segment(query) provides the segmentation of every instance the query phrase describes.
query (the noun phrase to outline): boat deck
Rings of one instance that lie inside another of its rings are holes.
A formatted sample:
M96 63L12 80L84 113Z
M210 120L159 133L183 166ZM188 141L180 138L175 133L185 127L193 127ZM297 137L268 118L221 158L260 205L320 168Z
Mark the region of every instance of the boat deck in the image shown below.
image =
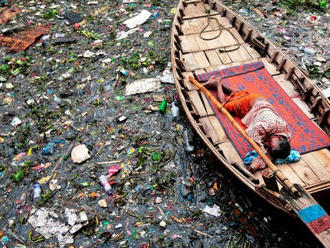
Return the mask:
M195 86L190 83L188 77L194 75L225 68L245 63L259 61L263 62L267 70L284 90L311 120L315 121L315 116L311 113L310 108L300 97L292 83L288 80L288 76L282 72L282 62L277 67L270 61L274 59L268 56L262 57L251 45L245 42L251 34L249 31L243 38L228 19L223 17L217 12L210 10L210 6L200 1L185 1L186 7L177 11L184 11L181 25L175 25L179 35L175 37L174 45L181 48L179 52L180 61L185 69L183 73L183 84L187 98L191 100L191 107L190 112L196 117L197 123L215 147L228 161L243 164L242 160L226 135L221 125L218 121L204 94L200 93ZM283 174L293 183L297 183L301 185L310 193L314 193L325 190L330 188L330 152L327 148L302 155L302 159L298 162L290 164L278 165ZM260 180L260 184L264 183L260 170L254 174ZM205 30L202 35L204 39L202 39L200 34L208 23L208 16L216 19L210 19L210 24ZM240 44L240 48L234 51L229 51L238 44ZM218 23L223 27L221 33ZM232 36L228 31L228 30L234 35Z

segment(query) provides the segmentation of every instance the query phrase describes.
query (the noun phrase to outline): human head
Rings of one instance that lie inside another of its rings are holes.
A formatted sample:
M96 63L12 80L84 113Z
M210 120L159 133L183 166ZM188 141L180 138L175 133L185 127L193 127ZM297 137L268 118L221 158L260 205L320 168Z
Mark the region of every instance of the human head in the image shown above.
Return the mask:
M287 137L280 135L271 135L266 139L265 144L266 149L272 159L283 159L287 157L290 153L290 144L287 138Z

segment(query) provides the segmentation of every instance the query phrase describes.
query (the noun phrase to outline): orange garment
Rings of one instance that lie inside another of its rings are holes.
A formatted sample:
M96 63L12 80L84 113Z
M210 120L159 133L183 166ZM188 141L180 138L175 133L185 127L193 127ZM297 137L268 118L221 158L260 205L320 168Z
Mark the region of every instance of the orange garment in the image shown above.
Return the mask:
M234 92L230 94L228 99L224 106L230 113L236 116L241 118L245 116L251 109L251 102L258 98L263 97L259 94L250 94L247 90L244 90L240 91Z

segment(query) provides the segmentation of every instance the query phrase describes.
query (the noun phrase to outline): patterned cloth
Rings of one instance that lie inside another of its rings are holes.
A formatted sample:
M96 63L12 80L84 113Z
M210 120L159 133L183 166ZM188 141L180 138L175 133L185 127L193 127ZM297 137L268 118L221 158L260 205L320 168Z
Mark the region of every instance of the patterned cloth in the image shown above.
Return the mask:
M284 164L296 162L300 160L301 159L301 155L300 154L297 150L293 149L291 149L288 157L284 159L276 159L274 162L274 164ZM254 160L255 159L260 156L259 155L255 150L248 152L243 160L244 165L249 166L251 165Z
M251 109L242 119L242 123L247 126L246 133L256 142L260 145L262 145L265 138L270 135L281 135L287 137L289 140L291 137L287 123L282 119L269 102L262 98L258 98L255 102Z

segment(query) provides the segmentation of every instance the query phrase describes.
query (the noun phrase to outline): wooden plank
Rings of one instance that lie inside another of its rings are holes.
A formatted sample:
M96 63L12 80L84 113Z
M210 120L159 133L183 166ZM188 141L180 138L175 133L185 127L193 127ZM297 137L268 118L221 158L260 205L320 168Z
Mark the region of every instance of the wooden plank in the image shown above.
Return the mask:
M278 75L279 73L274 65L269 62L268 59L264 58L259 59L262 61L266 69L270 74L270 75L274 76L272 75Z
M192 19L184 20L182 25L181 26L182 30L185 35L190 34L199 34L206 26L208 27L204 30L205 32L219 30L224 28L222 27L228 28L232 28L232 26L229 22L227 18L221 17L222 16L220 14L208 17L204 17L196 19ZM210 17L210 22L208 26L208 20ZM217 23L216 19L217 20L219 21Z
M301 159L306 163L309 167L317 176L321 181L330 181L330 174L324 166L321 161L319 161L317 157L316 157L311 153L306 153L308 154L303 154ZM329 160L328 163L330 162Z
M219 138L216 133L211 123L210 122L208 117L203 117L205 118L200 118L199 121L202 124L204 132L205 132L207 137L208 135L211 139L213 144L216 144L220 142Z
M236 28L231 28L229 29L230 33L227 32L228 36L230 34L231 37L234 36L238 42L238 43L242 44L244 43L243 39L239 33L238 32Z
M244 61L252 60L252 57L250 55L242 45L241 45L238 50L238 52L239 52L241 56L243 61Z
M193 54L194 53L188 53L183 55L182 56L182 62L187 71L192 71L200 68L200 67Z
M198 16L203 15L206 13L206 9L204 3L200 2L199 3L195 3L189 4L184 8L184 14L186 18L194 17Z
M229 141L224 129L223 128L219 122L219 121L216 116L210 116L209 119L220 140L220 142L222 142Z
M311 119L315 118L315 116L311 111L308 105L299 97L293 97L295 98L291 98L295 103L304 113L307 117Z
M204 104L207 114L211 115L215 113L214 112L206 96L204 95L206 94L201 94L202 98L202 100Z
M297 175L293 170L291 167L286 164L282 164L284 165L276 165L282 172L290 181L292 183L301 184L299 185L304 186L306 185Z
M207 114L207 113L202 102L198 91L189 91L187 93L192 103L195 107L198 115L201 116L206 116Z
M223 65L217 66L218 71L219 70L232 67L235 66L241 65L244 63L240 62L236 62L232 63ZM259 60L255 59L254 60L250 60L249 63L257 62Z
M191 52L195 52L203 50L207 50L220 48L226 46L233 46L238 44L237 40L234 39L231 33L238 39L239 43L243 42L236 29L234 28L229 29L230 33L226 30L222 30L219 36L219 30L206 32L202 34L202 39L199 34L195 34L185 35L179 36L183 53Z
M183 82L185 87L189 90L197 90L198 88L198 87L191 83L189 79L189 76L193 76L193 73L191 72L184 72L183 75L184 75L184 79Z
M248 44L247 43L243 43L242 45L250 55L253 59L259 58L261 57L259 53Z
M289 97L293 97L297 96L298 93L296 92L294 87L290 81L285 80L285 76L282 74L274 76L273 77L281 87L289 96Z
M197 69L199 70L194 70L194 74L197 75L206 73L206 70L204 69ZM197 86L196 88L198 89ZM191 82L191 84L192 84L192 83Z
M223 64L218 55L217 51L215 50L208 50L210 51L205 51L205 53L209 61L212 66L215 66Z
M179 38L181 42L182 52L185 53L196 51L198 51L200 50L199 46L196 41L194 36L190 35L186 35L184 36L179 36Z
M189 34L193 34L200 33L202 30L207 24L207 19L208 19L207 17L205 18L194 19L184 20L182 25L181 26L182 30L185 35ZM211 29L211 27L206 28L209 29L206 31L210 31L208 30Z
M299 97L299 94L295 89L292 83L289 81L285 79L285 75L283 74L279 74L281 75L277 75L273 76L273 77L281 87L288 95L297 105L304 113L304 114L310 118L313 118L314 116L310 111L310 109L306 103Z
M243 162L236 150L230 141L226 141L222 143L218 145L217 145L219 149L221 149L224 155L229 162L235 162L239 164L243 164Z
M221 52L217 50L216 51L219 57L222 62L222 64L227 64L232 63L232 62L229 56L226 52Z
M311 154L323 165L326 170L330 173L330 152L327 148L323 149L309 153Z
M234 47L229 47L224 50L226 50L228 55L231 59L232 62L238 62L242 61L242 59L241 55L238 51L238 49L234 49L238 47L236 46L232 46Z
M235 28L229 29L230 32L229 32L226 30L222 30L221 34L219 38L221 38L221 39L223 46L231 46L235 45L239 43L243 43L243 41L239 42L236 41L234 37L235 37L234 32L235 31L237 32Z
M193 53L194 58L197 63L200 69L201 68L206 68L210 66L211 66L205 54L203 53L205 52L196 52L198 53Z
M230 23L228 19L225 17L221 17L221 15L216 15L218 16L212 16L215 18L219 21L220 25L222 25L222 29L224 26L224 28L228 28L229 29L233 27Z
M303 160L300 160L300 161L290 164L290 166L295 172L302 181L307 185L309 185L317 183L320 181L319 179L311 169L306 164Z

